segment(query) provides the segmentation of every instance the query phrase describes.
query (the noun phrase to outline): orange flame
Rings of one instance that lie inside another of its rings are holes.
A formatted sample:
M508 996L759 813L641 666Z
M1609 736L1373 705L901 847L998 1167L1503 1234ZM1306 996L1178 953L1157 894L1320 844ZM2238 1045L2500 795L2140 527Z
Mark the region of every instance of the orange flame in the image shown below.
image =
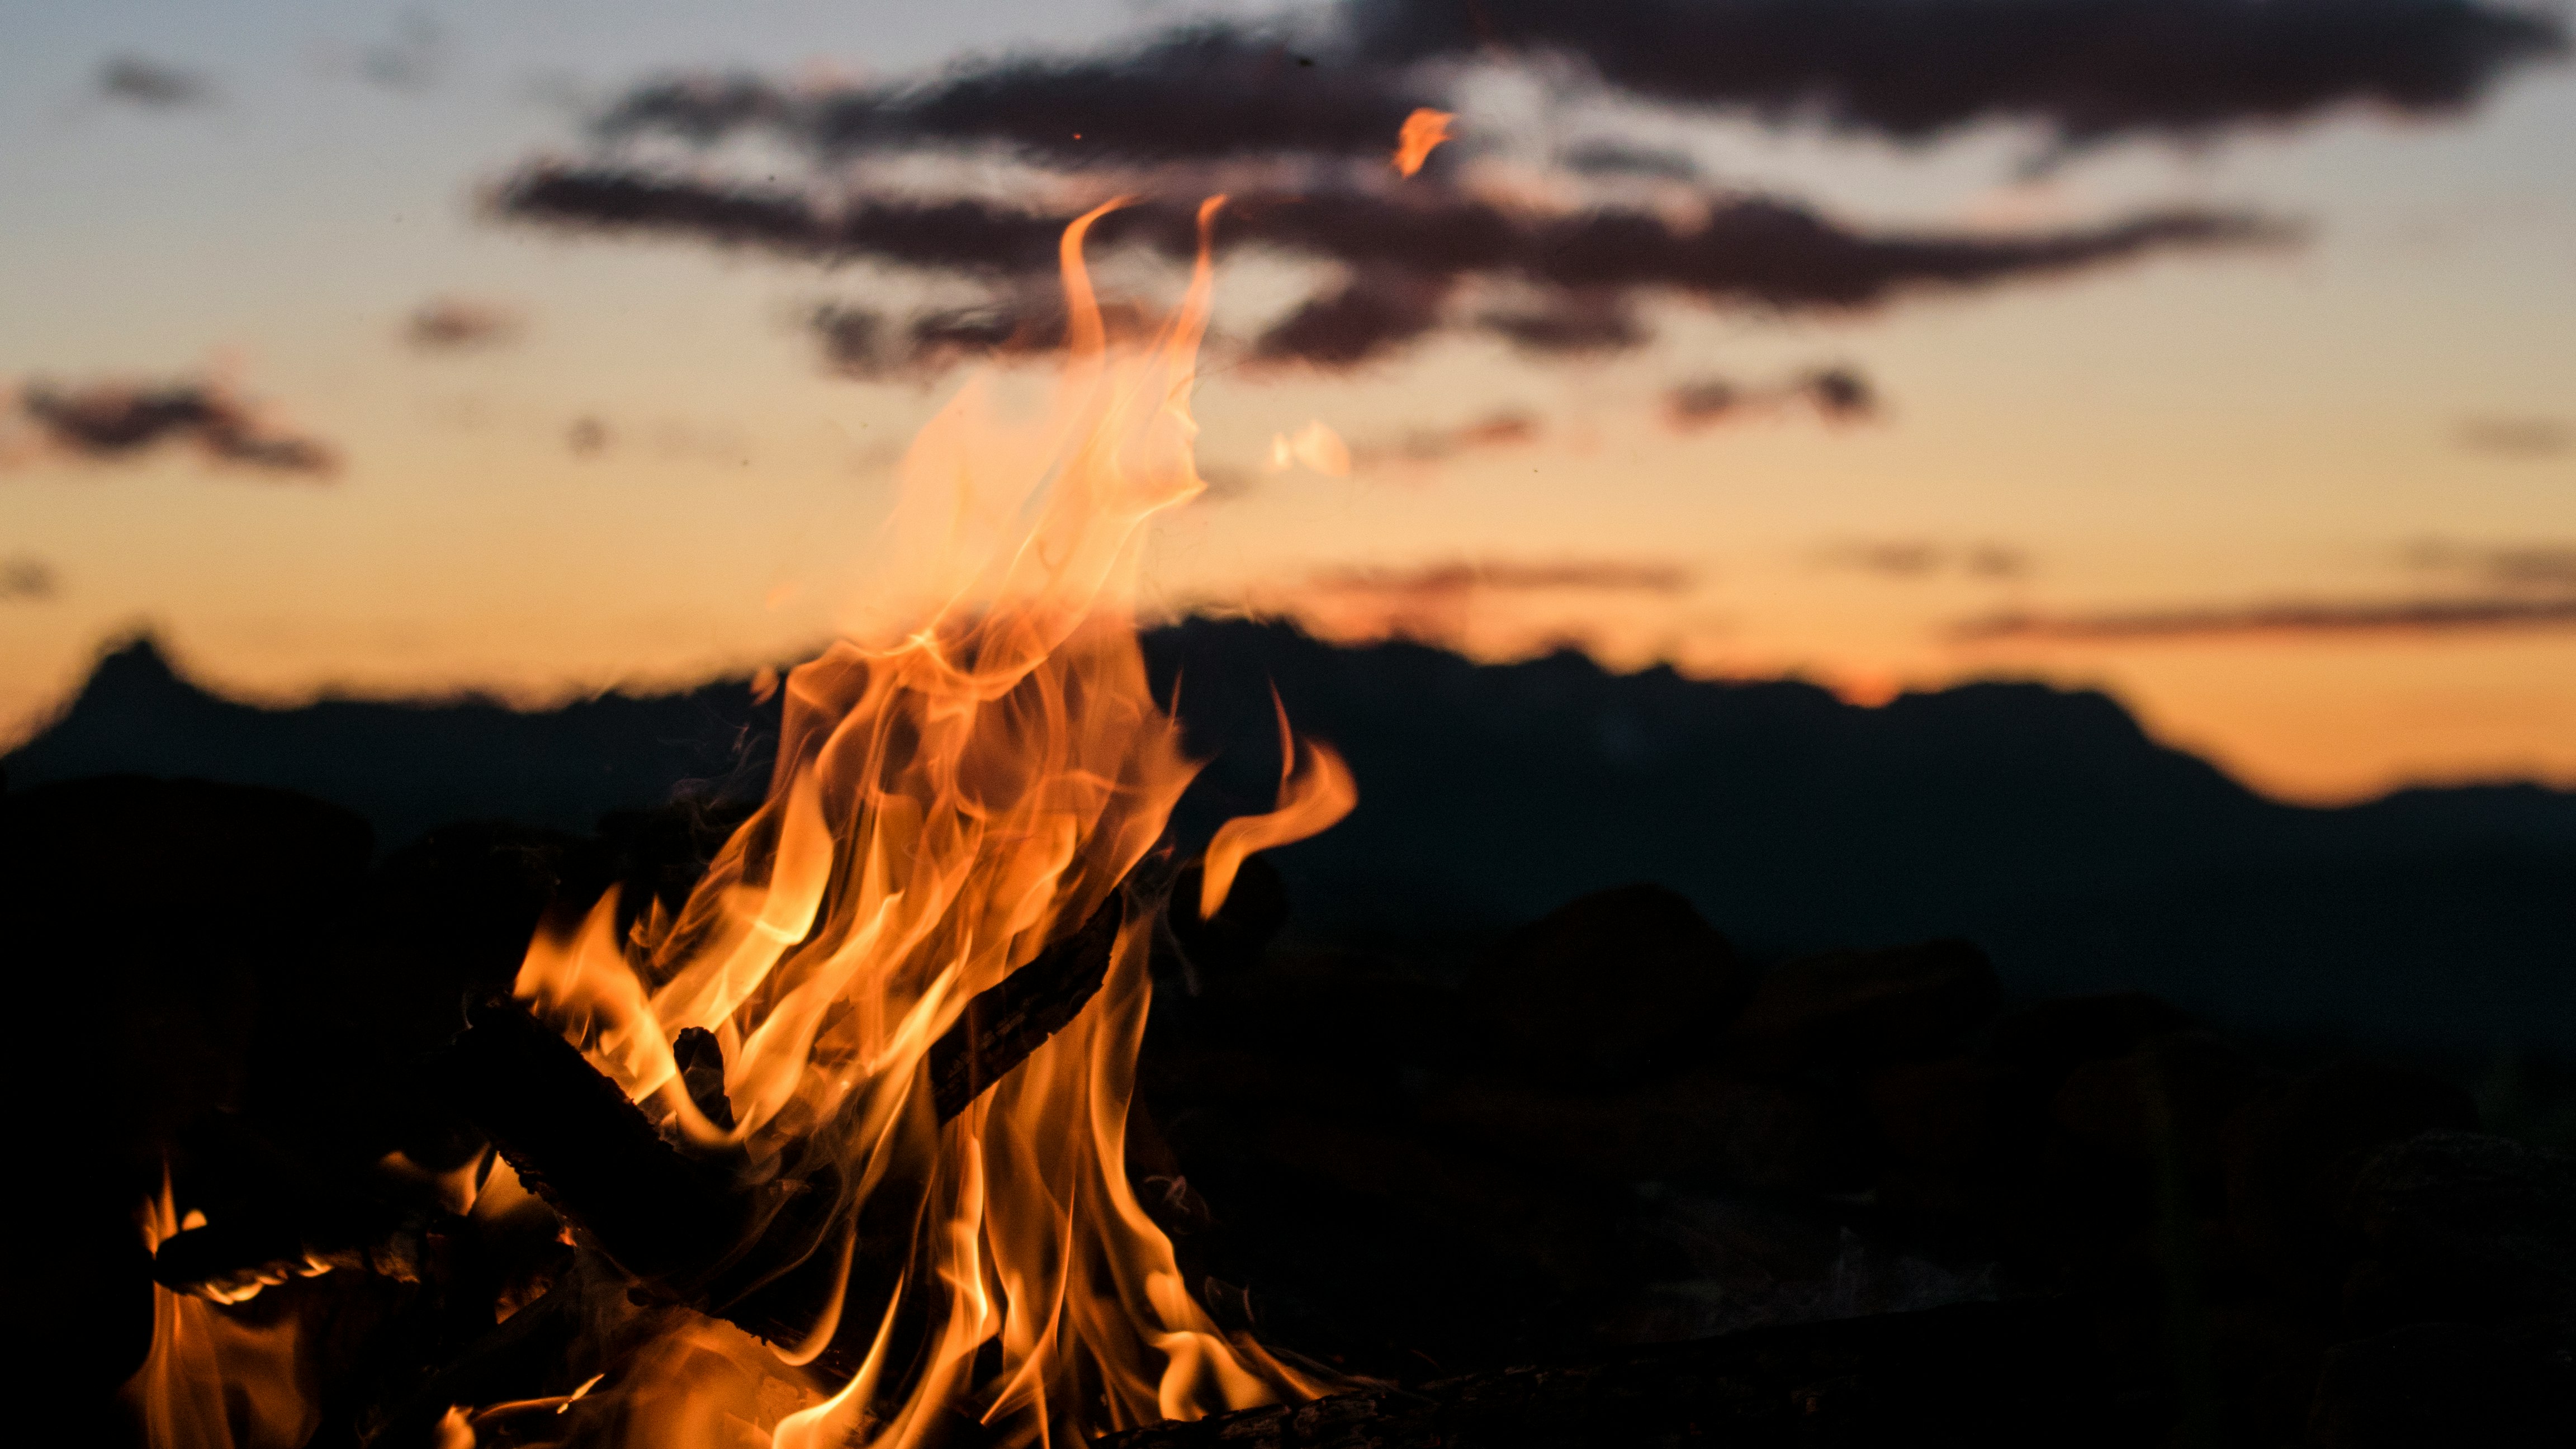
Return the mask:
M1422 106L1411 112L1401 127L1398 146L1393 154L1393 165L1402 176L1409 178L1418 173L1432 151L1439 145L1453 138L1448 126L1455 119L1454 114Z
M1321 832L1346 815L1357 803L1356 782L1337 753L1318 742L1298 740L1291 730L1285 708L1273 691L1281 738L1282 772L1277 807L1265 814L1228 820L1215 832L1204 859L1198 910L1202 919L1213 916L1225 900L1244 859L1252 853L1301 840Z
M153 1449L300 1449L319 1426L319 1397L303 1347L303 1323L294 1306L271 1296L258 1316L238 1316L208 1300L155 1285L153 1339L145 1363L121 1390ZM159 1196L146 1204L139 1221L146 1249L204 1220L193 1211L183 1220L166 1177Z
M1146 345L1112 349L1080 255L1084 235L1106 206L1072 223L1061 244L1070 354L1051 409L1033 430L996 422L983 383L971 385L926 427L908 455L894 532L908 575L886 579L870 602L875 624L788 675L779 759L766 803L730 840L683 909L619 935L614 899L602 899L575 933L532 941L516 993L560 1021L597 1066L694 1144L735 1154L749 1178L840 1185L844 1223L898 1182L927 1195L892 1302L833 1301L801 1344L771 1346L757 1372L729 1329L636 1361L595 1395L655 1404L627 1422L691 1423L718 1412L699 1364L714 1354L755 1384L838 1344L867 1347L857 1374L829 1398L774 1419L777 1449L826 1444L913 1446L955 1410L977 1415L1000 1444L1040 1443L1319 1393L1323 1386L1213 1322L1186 1289L1169 1242L1136 1201L1125 1171L1125 1131L1147 1003L1149 920L1127 916L1098 997L1068 1026L951 1123L928 1127L922 1059L967 1003L1103 906L1156 843L1195 767L1147 686L1132 602L1146 524L1200 492L1187 401L1213 289L1205 236L1221 197L1201 208L1201 251L1184 303ZM1245 853L1313 832L1348 810L1354 790L1337 756L1292 742L1293 769L1273 814L1229 824L1209 853L1229 879ZM670 1043L684 1027L709 1029L723 1046L734 1125L720 1128L688 1097ZM853 1225L835 1248L845 1281L858 1244Z

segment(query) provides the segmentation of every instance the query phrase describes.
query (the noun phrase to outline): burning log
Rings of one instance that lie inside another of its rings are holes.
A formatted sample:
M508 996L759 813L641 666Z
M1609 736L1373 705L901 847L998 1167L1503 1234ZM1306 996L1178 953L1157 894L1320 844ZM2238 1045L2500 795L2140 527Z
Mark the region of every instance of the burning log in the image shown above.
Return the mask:
M2019 1299L1750 1330L1695 1342L1650 1347L1591 1363L1515 1368L1434 1382L1411 1390L1391 1386L1147 1427L1101 1441L1103 1449L1565 1449L1571 1446L1653 1446L1708 1442L1744 1449L1766 1446L1959 1445L2122 1443L2101 1386L2085 1361L2086 1333L2078 1314L2056 1299Z

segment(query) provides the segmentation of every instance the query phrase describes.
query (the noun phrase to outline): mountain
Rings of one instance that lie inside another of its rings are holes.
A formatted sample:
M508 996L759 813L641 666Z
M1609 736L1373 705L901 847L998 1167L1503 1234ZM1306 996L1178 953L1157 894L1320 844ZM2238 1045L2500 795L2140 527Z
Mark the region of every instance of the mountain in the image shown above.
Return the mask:
M2576 794L2527 785L2410 790L2349 808L2300 808L2259 797L2202 759L2157 744L2109 697L2030 684L1969 684L1861 709L1802 682L1697 682L1663 668L1613 675L1578 653L1486 666L1419 644L1332 647L1278 624L1193 619L1145 637L1157 690L1177 696L1192 751L1211 762L1176 818L1184 838L1202 838L1224 814L1267 808L1278 774L1272 686L1299 728L1338 745L1359 778L1361 806L1324 837L1277 852L1303 934L1323 940L1459 950L1582 892L1642 879L1673 885L1739 943L1763 955L1953 935L1981 941L2019 992L2151 989L2240 1025L2452 1050L2576 1049ZM760 789L777 714L737 681L659 697L605 696L537 714L480 701L407 704L334 700L278 711L222 700L181 679L147 639L110 653L56 724L0 763L14 787L120 770L291 787L358 809L390 846L450 819L496 817L583 831L605 811Z

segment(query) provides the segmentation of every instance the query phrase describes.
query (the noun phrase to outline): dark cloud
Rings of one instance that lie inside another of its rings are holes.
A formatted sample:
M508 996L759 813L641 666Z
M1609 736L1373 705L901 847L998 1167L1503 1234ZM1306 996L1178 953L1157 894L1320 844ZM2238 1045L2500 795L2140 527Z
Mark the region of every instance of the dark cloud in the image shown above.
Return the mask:
M40 602L55 597L59 590L59 580L53 568L42 560L26 556L0 559L0 601Z
M1690 431L1723 421L1775 413L1789 407L1806 406L1831 423L1859 422L1878 415L1880 404L1875 387L1854 368L1838 365L1810 370L1773 384L1750 385L1723 378L1702 378L1675 385L1663 396L1666 421L1677 430Z
M2018 640L2111 643L2227 637L2482 632L2576 627L2576 597L2536 597L2522 593L2386 600L2291 601L2271 604L2168 608L2081 614L2002 613L1956 625L1951 636L1962 641Z
M1650 335L1638 318L1630 299L1616 290L1564 291L1536 309L1489 311L1477 321L1482 328L1504 338L1523 351L1544 356L1625 351L1643 343Z
M1985 579L2007 579L2025 576L2032 564L2024 551L2001 543L1952 544L1916 539L1843 542L1825 550L1820 561L1829 567L1850 569L1896 579L1925 579L1954 573Z
M1079 58L1019 57L963 64L926 81L902 86L788 87L747 75L670 77L638 87L606 110L595 125L610 140L655 133L704 144L747 130L764 131L833 159L880 151L991 145L1058 167L1236 159L1261 155L1385 155L1407 115L1435 97L1394 72L1341 54L1325 64L1285 40L1222 24L1173 31L1132 47Z
M412 347L427 351L450 351L492 346L514 341L523 329L525 319L519 309L498 302L452 297L437 297L423 303L407 317L403 336Z
M2468 0L1594 0L1578 5L1546 0L1355 0L1349 12L1354 47L1381 65L1517 51L1575 58L1610 87L1667 104L1744 111L1778 123L1810 122L1918 141L1986 120L2032 123L2073 144L2131 135L2198 137L2245 124L2285 122L2337 107L2367 105L2410 114L2452 113L2474 104L2510 69L2564 53L2566 34L2556 17Z
M1028 288L978 305L920 310L901 323L876 309L838 303L822 304L808 318L832 370L867 380L927 380L963 362L1054 353L1065 345L1069 320L1062 292ZM1140 338L1165 319L1125 299L1104 297L1097 302L1104 330L1113 341Z
M177 109L210 103L216 95L212 83L200 73L129 55L112 57L101 65L97 78L99 93L111 99L157 110Z
M1303 303L1255 342L1256 357L1342 367L1377 359L1448 324L1445 307L1457 285L1474 279L1540 297L1541 305L1486 320L1525 347L1634 345L1646 335L1621 309L1651 293L1776 312L1861 310L1913 291L1970 288L2094 267L2172 250L2278 244L2295 234L2280 223L2236 212L2163 211L2099 225L2014 233L1859 230L1778 198L1716 194L1691 218L1620 208L1568 213L1540 212L1438 189L1415 196L1356 191L1241 194L1216 221L1217 249L1253 248L1342 264L1350 270L1338 288ZM493 193L499 215L550 226L758 248L822 262L865 260L926 272L1026 282L1051 275L1067 212L1039 212L985 200L834 199L776 186L736 187L661 171L545 163L524 170ZM1194 207L1151 201L1109 215L1094 230L1101 247L1143 246L1182 260L1195 248Z
M1691 570L1665 560L1561 559L1524 561L1493 560L1443 562L1405 568L1353 567L1320 570L1309 579L1309 587L1319 593L1380 595L1410 598L1444 597L1475 592L1510 593L1563 592L1674 594L1688 591L1694 582Z
M1921 140L1987 120L2033 124L2071 145L2130 135L2190 138L2362 104L2416 116L2456 112L2478 102L2508 71L2564 52L2565 29L2550 15L2469 0L1589 0L1350 0L1303 36L1207 22L1089 55L972 60L913 84L794 88L749 75L671 76L640 86L601 113L596 129L611 140L658 133L701 144L759 129L825 156L989 144L1053 166L1232 159L1260 155L1378 156L1413 107L1442 103L1460 63L1540 56L1572 58L1608 88L1646 101ZM1662 155L1605 146L1570 169L1689 176Z
M220 387L196 383L141 386L117 382L95 383L72 389L33 381L20 390L17 407L54 454L82 459L107 460L137 455L167 441L192 443L213 461L272 472L324 476L337 470L337 453L329 445L278 430L262 421L249 406Z
M2536 458L2557 456L2576 445L2576 427L2562 419L2542 417L2480 417L2461 420L2454 433L2459 446L2475 451L2511 457Z
M1441 326L1444 306L1455 285L1454 278L1389 265L1361 269L1337 290L1307 300L1265 331L1254 343L1254 357L1266 361L1296 361L1330 369L1346 368L1386 356Z

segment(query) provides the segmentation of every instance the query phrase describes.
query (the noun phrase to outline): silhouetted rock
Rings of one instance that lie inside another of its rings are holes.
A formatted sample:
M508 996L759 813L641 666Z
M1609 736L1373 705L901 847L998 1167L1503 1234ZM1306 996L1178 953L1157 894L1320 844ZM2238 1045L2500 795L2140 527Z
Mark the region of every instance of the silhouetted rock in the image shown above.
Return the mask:
M2563 1449L2576 1435L2576 1368L2571 1368L2570 1319L2562 1318L2506 1326L2453 1323L2418 1323L2327 1351L2308 1420L2308 1441L2319 1449L2427 1449L2431 1446L2474 1446L2478 1449Z
M1727 943L1683 897L1659 886L1639 884L1581 897L1513 933L1472 968L1464 989L1479 1026L1478 1047L1501 1069L1561 1086L1608 1089L1669 1074L1709 1051L1730 1009L1742 998L1750 979Z
M2492 1318L2540 1313L2576 1313L2576 1163L2563 1153L2534 1149L2507 1139L2455 1131L2432 1131L2381 1149L2363 1165L2353 1187L2350 1212L2371 1250L2346 1286L2347 1308L2361 1322L2387 1324L2439 1319Z
M1285 884L1265 852L1243 859L1226 897L1214 915L1203 920L1197 913L1203 872L1195 863L1177 874L1166 919L1193 972L1236 973L1251 969L1290 917Z
M2228 1211L2234 1229L2266 1273L2297 1293L2331 1296L2362 1246L2344 1213L2361 1166L2377 1148L2437 1129L2474 1130L2476 1109L2464 1090L2450 1083L2404 1069L2364 1063L2342 1063L2311 1073L2243 1109L2228 1126L2225 1146Z
M1965 941L1937 941L1919 945L1830 953L1787 962L1764 975L1724 1034L1723 1058L1729 1069L1754 1074L1781 1074L1825 1063L1864 1064L1921 1053L1958 1038L1993 1012L1999 992L1993 969L1982 951Z
M1489 666L1416 644L1337 648L1277 624L1199 620L1148 633L1143 642L1158 693L1186 674L1180 702L1191 753L1210 760L1176 818L1185 848L1227 815L1270 808L1279 776L1272 684L1300 729L1332 741L1351 762L1363 802L1347 821L1274 856L1311 938L1462 939L1523 921L1531 905L1640 879L1663 882L1765 958L1840 943L1972 938L2022 996L2139 986L2222 1020L2444 1047L2576 1046L2576 916L2554 905L2576 868L2576 793L2526 785L2409 791L2356 807L2309 810L2259 798L2202 761L2156 744L2108 697L2027 684L1962 686L1861 709L1801 682L1700 682L1662 668L1617 675L1574 653ZM740 682L651 697L612 694L533 714L482 701L388 703L327 699L298 709L264 710L215 698L178 677L148 640L111 654L57 722L6 759L20 786L121 770L305 789L363 812L390 846L446 821L489 817L586 832L604 813L758 794L777 711Z
M2080 1063L2124 1056L2151 1038L2195 1026L2194 1018L2159 997L2140 992L2114 992L2048 999L2019 1007L1998 1019L1986 1054L1995 1061L2027 1075L2045 1090L2050 1090Z

